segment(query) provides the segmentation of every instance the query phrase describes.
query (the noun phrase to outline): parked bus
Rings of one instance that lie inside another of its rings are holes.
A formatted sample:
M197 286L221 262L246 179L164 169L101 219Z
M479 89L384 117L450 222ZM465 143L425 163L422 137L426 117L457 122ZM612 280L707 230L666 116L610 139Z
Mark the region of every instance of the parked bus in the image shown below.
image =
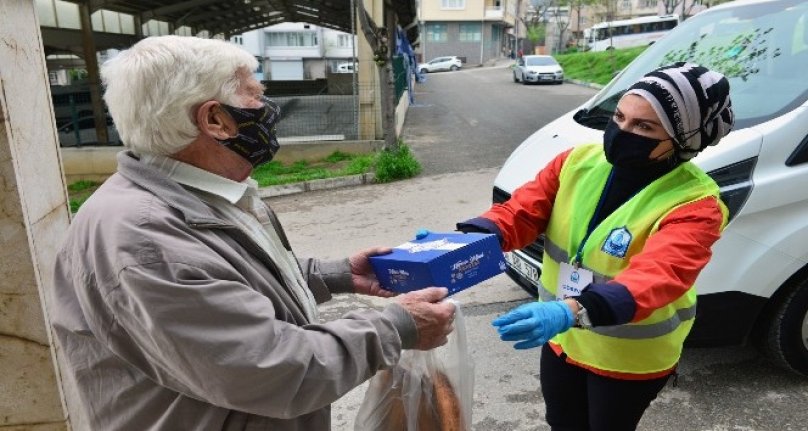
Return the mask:
M619 49L652 44L670 30L679 24L679 15L667 15L665 16L651 16L622 20L603 22L595 25L586 31L589 49L593 51L601 51L614 48Z

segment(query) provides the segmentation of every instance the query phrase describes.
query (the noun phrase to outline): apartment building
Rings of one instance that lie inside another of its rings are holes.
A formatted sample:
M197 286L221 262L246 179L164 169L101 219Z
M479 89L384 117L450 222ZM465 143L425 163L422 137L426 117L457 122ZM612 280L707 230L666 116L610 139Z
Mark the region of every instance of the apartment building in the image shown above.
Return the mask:
M416 52L425 61L435 57L452 55L461 57L468 65L483 64L491 60L508 56L511 49L518 50L516 40L525 37L517 18L520 9L527 0L421 0L419 7L419 19L421 26L421 43Z
M260 72L265 80L297 80L325 78L327 74L337 72L340 64L352 62L354 56L355 35L306 23L283 23L231 37L230 42L241 46L258 58L261 64Z

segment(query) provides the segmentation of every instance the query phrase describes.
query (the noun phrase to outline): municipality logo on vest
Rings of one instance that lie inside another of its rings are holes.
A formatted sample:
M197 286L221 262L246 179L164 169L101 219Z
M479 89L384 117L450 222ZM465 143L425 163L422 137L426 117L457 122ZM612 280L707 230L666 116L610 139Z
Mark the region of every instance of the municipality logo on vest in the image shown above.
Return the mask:
M632 235L625 226L624 227L613 229L609 234L601 249L603 252L622 259L626 254L632 239Z

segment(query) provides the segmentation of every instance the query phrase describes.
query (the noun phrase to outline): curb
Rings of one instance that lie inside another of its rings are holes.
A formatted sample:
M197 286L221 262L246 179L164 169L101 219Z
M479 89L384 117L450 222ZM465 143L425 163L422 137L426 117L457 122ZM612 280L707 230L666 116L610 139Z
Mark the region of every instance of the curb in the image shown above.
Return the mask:
M295 183L263 187L258 190L259 197L263 199L289 195L313 191L328 190L346 187L375 183L375 174L369 171L368 173L341 177L313 180Z
M565 79L565 83L566 82L582 86L600 90L604 87L604 85L583 81L572 79Z

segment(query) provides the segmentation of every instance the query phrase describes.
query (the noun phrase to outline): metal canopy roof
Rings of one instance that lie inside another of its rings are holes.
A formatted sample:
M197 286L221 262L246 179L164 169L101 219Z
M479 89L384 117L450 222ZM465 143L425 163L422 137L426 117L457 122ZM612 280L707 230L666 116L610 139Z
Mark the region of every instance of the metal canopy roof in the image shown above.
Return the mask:
M152 19L168 22L176 28L183 26L190 26L196 31L207 30L214 34L233 35L283 22L304 22L351 33L351 0L68 0L77 3L84 3L89 5L91 13L101 9L130 14L140 18L142 24ZM415 0L393 0L386 3L397 13L401 26L407 26L416 20L416 11ZM417 28L414 34L411 28L409 33L413 41L417 37Z

